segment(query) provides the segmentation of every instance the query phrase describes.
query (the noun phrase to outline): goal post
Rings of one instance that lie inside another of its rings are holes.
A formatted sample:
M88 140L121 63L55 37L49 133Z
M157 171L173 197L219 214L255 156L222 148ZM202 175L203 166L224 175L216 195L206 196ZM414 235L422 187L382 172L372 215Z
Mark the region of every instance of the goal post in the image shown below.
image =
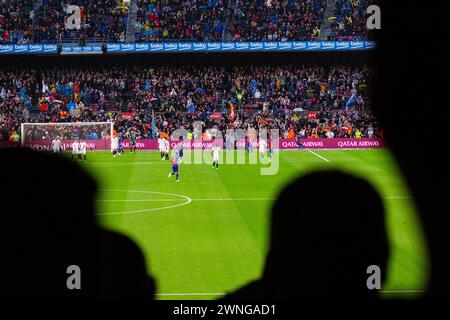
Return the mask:
M70 150L72 142L75 140L82 140L87 141L88 149L93 150L111 150L111 139L114 133L114 122L69 122L65 123L21 123L21 144L35 149L44 150L50 150L51 142L57 137L62 141L63 150Z

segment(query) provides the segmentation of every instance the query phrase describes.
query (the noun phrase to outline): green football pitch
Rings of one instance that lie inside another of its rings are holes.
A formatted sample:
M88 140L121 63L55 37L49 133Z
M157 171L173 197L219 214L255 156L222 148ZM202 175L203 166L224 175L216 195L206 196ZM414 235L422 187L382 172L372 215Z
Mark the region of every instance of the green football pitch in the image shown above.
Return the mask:
M387 213L386 223L389 233L391 248L387 283L382 288L384 298L416 297L424 290L428 277L427 254L420 223L407 188L389 151L384 149L352 150L281 151L278 174L272 175L260 175L261 165L221 165L217 171L207 164L180 164L180 182L176 182L174 177L168 178L171 166L169 161L161 161L158 152L138 152L115 158L108 152L90 152L85 166L99 182L100 191L97 202L100 223L107 228L126 234L138 244L145 254L149 271L157 280L157 299L215 299L226 293L236 289L261 275L268 243L270 210L275 198L283 186L303 174L316 170L339 169L365 178L373 184L383 197ZM342 205L351 206L351 199L343 199Z

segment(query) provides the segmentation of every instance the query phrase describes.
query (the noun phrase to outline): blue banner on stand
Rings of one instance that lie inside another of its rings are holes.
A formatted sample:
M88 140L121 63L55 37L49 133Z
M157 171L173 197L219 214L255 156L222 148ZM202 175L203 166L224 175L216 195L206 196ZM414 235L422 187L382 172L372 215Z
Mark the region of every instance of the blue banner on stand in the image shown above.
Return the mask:
M57 44L0 44L0 54L28 54L57 53Z
M63 46L61 49L61 53L64 54L76 54L95 53L102 53L102 49L101 45L98 45L94 46Z
M374 42L370 41L283 41L278 42L176 42L154 43L116 43L107 45L107 52L112 53L145 52L145 53L156 52L226 52L257 51L275 52L280 51L342 51L365 50L374 49L376 46Z
M231 52L254 51L276 52L287 51L362 51L374 49L377 45L372 41L281 41L277 42L175 42L153 43L111 43L107 44L107 53L150 53L154 52L158 53L169 52ZM58 52L56 44L0 44L0 54L40 54L44 53L53 54ZM66 54L101 53L102 49L101 45L95 45L93 46L63 46L60 53Z

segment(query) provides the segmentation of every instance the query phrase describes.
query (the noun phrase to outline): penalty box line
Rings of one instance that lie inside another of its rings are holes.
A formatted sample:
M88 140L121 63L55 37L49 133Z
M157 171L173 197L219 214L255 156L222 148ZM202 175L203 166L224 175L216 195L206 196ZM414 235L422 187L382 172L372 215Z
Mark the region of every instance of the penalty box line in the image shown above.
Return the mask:
M327 162L331 162L329 160L321 156L313 151L309 149L308 150L309 152L314 155Z

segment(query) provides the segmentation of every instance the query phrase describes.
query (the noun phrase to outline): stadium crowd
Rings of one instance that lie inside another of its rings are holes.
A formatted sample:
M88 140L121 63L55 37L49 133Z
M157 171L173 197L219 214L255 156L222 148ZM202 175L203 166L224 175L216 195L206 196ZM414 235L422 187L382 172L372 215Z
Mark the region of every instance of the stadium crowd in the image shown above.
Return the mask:
M370 101L366 101L371 75L370 68L333 67L329 68L288 65L284 66L236 66L232 68L188 66L179 67L167 66L152 67L64 68L49 68L39 73L34 69L5 69L0 78L0 120L3 140L10 139L12 132L18 132L21 122L87 122L114 121L117 131L135 128L141 137L150 138L155 132L152 128L153 117L157 131L170 133L176 128L185 127L192 130L193 121L203 121L205 129L218 128L223 131L227 128L262 128L279 129L282 137L291 137L300 133L306 137L352 137L357 132L349 127L359 127L364 137L378 134L377 126L370 112Z
M253 0L251 1L239 1L233 13L233 19L230 27L233 38L232 41L282 41L305 40L317 40L320 33L320 27L322 23L326 4L326 0Z
M32 21L34 17L33 4L33 0L0 0L0 44L20 44L32 42Z
M366 27L368 15L366 11L369 6L373 4L377 4L378 0L336 0L335 16L327 18L331 20L331 32L328 37L328 40L339 41L366 40L370 39L369 31Z
M183 41L302 41L319 39L323 20L329 19L331 24L331 32L328 36L328 40L360 40L369 38L366 26L366 9L369 5L377 3L377 0L336 0L333 17L325 16L327 0L253 0L249 1L207 0L136 0L136 17L131 28L136 42ZM81 44L94 41L125 42L131 3L119 0L102 0L91 2L84 0L43 0L33 11L35 0L16 1L0 0L0 43L29 43L34 42L51 43L65 41L77 41ZM70 13L65 12L68 4L80 6L81 28L77 29L66 27Z
M136 25L136 41L143 42L167 40L214 41L221 41L224 30L227 13L228 4L228 0L199 0L195 1L189 0L180 1L168 0L157 1L151 0L138 0L138 9Z
M39 26L37 38L39 42L58 42L66 38L72 38L81 39L85 41L90 38L97 38L106 39L111 42L124 42L129 8L127 3L116 0L99 0L94 2L85 0L72 0L68 1L56 0L43 0L39 17ZM67 4L79 6L81 18L81 29L67 28L66 26L67 13L64 12Z

